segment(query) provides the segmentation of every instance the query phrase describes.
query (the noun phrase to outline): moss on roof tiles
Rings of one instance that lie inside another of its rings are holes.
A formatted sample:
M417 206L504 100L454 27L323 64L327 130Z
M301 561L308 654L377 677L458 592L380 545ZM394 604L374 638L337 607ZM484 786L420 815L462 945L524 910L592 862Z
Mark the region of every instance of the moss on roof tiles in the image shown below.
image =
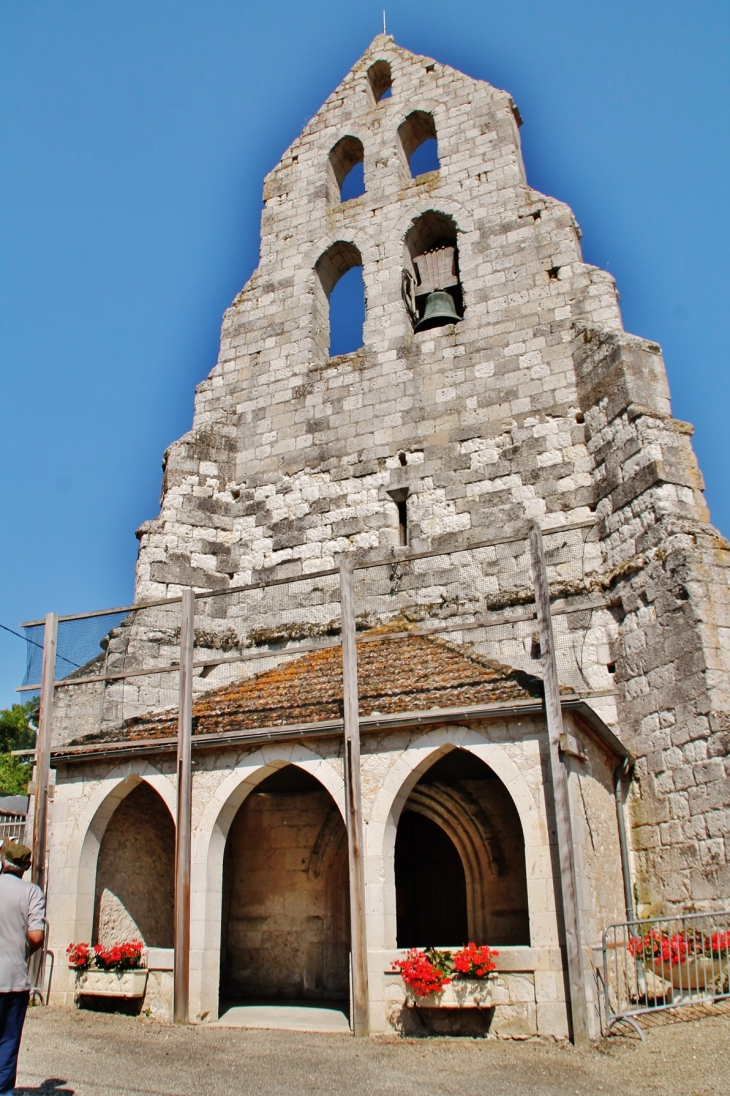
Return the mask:
M532 699L542 697L542 680L435 637L401 636L358 644L358 679L360 716L397 714L416 711ZM193 734L212 734L339 719L342 715L343 690L340 646L288 659L276 668L201 695L193 705ZM132 718L106 732L84 738L79 742L145 740L174 736L177 731L177 709Z

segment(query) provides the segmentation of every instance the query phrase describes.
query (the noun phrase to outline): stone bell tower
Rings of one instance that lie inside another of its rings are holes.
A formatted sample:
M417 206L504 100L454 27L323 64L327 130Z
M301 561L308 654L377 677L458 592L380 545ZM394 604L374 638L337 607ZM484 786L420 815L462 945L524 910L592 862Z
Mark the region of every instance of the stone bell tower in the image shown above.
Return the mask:
M598 518L602 560L590 586L605 593L607 644L592 668L597 682L616 689L615 730L637 758L633 803L635 866L640 908L705 906L729 891L726 842L730 823L727 747L730 740L728 545L709 524L688 426L671 418L667 383L659 346L624 333L612 276L582 262L578 227L570 208L529 188L520 151L520 113L508 93L397 46L392 38L379 35L265 180L259 265L224 317L219 361L197 391L193 428L166 453L161 513L141 527L136 597L144 599L173 595L185 586L221 590L269 576L302 574L331 566L340 553L447 547L518 529L531 517L547 525ZM362 348L330 357L329 297L342 274L361 266L366 300ZM421 144L437 140L439 168L414 177L412 168ZM343 182L363 162L363 195L343 202Z

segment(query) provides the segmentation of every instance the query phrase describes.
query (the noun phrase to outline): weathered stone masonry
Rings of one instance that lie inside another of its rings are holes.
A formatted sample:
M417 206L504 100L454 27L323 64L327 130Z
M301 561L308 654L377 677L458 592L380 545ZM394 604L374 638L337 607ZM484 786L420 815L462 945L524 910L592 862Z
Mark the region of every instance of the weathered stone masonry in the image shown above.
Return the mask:
M219 363L198 389L193 430L166 453L161 515L140 528L137 597L162 596L188 584L221 589L271 573L303 573L330 565L340 552L379 550L397 544L397 514L388 491L407 486L411 546L417 548L465 541L538 517L548 524L599 514L604 574L613 603L619 732L641 759L636 773L635 832L641 906L701 904L728 892L726 837L730 823L727 771L728 673L727 544L708 523L688 425L672 420L665 373L658 345L623 334L613 278L581 261L578 226L568 207L531 189L524 178L516 108L508 94L378 38L266 179L260 265L224 317ZM401 298L404 239L413 221L430 210L451 217L456 227L465 315L460 324L415 334ZM357 353L330 360L317 261L339 242L362 256L367 302L364 345ZM397 130L415 109L433 116L441 169L411 180ZM363 142L366 194L343 204L334 190L327 156L346 134ZM393 96L376 104L366 72L378 60L390 64Z
M332 647L276 665L278 644L338 634L337 575L243 597L225 594L233 586L324 571L349 551L361 561L401 558L405 506L409 550L451 549L450 563L434 566L428 589L404 588L366 628L460 619L532 600L528 573L491 571L476 596L471 569L453 563L459 549L514 532L522 540L528 518L547 529L593 521L577 570L552 564L553 598L600 595L601 603L556 619L566 684L580 693L565 701L568 782L592 1035L599 1032L593 953L605 924L625 917L613 780L627 750L636 760L631 791L632 865L639 914L726 905L729 893L730 545L710 526L688 424L673 420L660 348L624 332L612 276L582 262L577 222L568 207L528 187L519 145L519 114L509 95L378 37L265 180L260 265L224 317L219 361L197 391L193 428L165 454L160 516L139 528L136 602L173 597L189 586L222 594L196 602L197 658L254 646L273 652L269 663L239 662L194 678L196 730L221 739L194 747L191 966L191 1018L214 1020L226 993L317 996L346 993L347 947L342 741L335 730L342 697L340 652ZM500 946L492 1033L567 1036L560 881L541 686L528 622L491 649L416 635L360 645L363 811L371 1029L408 1029L402 982L391 970L400 936L395 848L400 818L410 811L441 827L464 871L469 932ZM170 841L175 814L176 673L58 689L54 714L56 790L51 815L49 905L55 1002L72 1000L73 978L60 961L68 941L137 930L151 947L148 1007L165 1016L171 993ZM80 675L169 666L179 657L179 604L135 612L108 634L103 651ZM415 262L428 248L454 247L456 323L415 331ZM329 295L341 274L361 264L367 299L362 348L329 358ZM419 140L437 135L440 169L412 179L408 157ZM362 156L366 193L341 202L342 174ZM293 957L285 970L275 964L282 947Z

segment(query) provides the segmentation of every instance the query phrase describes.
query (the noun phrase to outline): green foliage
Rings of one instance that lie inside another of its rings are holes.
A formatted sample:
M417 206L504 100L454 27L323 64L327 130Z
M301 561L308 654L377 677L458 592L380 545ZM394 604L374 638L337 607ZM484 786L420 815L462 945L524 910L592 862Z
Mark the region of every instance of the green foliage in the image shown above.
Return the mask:
M32 762L6 754L0 754L0 795L27 795L27 785L32 775Z
M24 704L14 704L11 708L0 710L0 754L4 754L13 750L32 749L35 744L35 730L30 721L37 722L38 700L34 699Z
M37 722L38 700L34 699L24 704L15 704L9 709L0 710L0 794L9 795L23 795L27 793L27 786L32 774L32 759L22 759L11 756L11 750L33 749L35 742L35 728L30 724Z

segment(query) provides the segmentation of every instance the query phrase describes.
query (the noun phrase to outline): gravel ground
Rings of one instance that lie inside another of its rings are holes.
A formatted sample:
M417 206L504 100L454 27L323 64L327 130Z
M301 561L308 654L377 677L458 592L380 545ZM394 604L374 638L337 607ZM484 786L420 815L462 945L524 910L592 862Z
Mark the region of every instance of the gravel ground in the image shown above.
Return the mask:
M356 1041L350 1036L207 1027L171 1028L146 1019L54 1008L29 1010L21 1054L17 1096L243 1096L369 1096L392 1093L401 1096L591 1096L730 1096L730 1007L726 1004L707 1010L702 1018L685 1013L655 1018L643 1045L634 1035L614 1036L588 1051L536 1040L519 1042L494 1039L408 1039L381 1037Z

